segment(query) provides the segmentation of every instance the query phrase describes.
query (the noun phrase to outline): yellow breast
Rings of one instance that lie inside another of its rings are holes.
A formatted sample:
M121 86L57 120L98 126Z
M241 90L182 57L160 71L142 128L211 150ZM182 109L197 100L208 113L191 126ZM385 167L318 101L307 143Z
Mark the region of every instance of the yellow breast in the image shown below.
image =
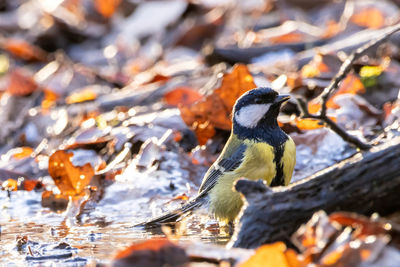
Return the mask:
M258 143L247 140L244 142L247 146L245 153L244 159L238 168L232 172L228 172L219 178L218 182L210 192L210 207L211 211L218 219L232 222L239 212L243 203L238 192L232 191L234 181L243 177L254 180L262 179L266 180L269 185L276 174L276 166L274 160L275 156L273 147L265 143Z

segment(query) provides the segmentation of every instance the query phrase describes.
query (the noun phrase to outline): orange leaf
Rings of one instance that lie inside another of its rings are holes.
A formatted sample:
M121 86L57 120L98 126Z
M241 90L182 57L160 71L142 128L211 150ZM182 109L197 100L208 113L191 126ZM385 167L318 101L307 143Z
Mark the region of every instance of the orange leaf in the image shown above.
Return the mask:
M15 56L24 60L31 61L46 61L47 59L47 53L38 47L34 46L23 40L15 39L6 39L3 44L3 48Z
M196 91L190 88L186 87L179 87L165 94L164 99L166 103L173 106L184 105L190 105L194 103L202 98L202 95Z
M351 17L351 21L357 25L369 28L376 29L380 28L384 26L385 18L383 13L378 9L374 7L368 7L370 8L366 8L355 14Z
M13 191L17 191L18 187L18 183L17 180L12 179L8 179L2 183L2 187L4 190Z
M296 121L296 126L301 130L311 130L321 128L325 126L318 120L314 119L310 119L306 118L308 119L300 119Z
M72 152L68 152L60 150L52 154L49 158L48 171L50 175L53 179L56 185L63 194L72 196L80 194L89 184L91 180L94 175L94 170L90 163L86 163L85 165L81 166L74 166L71 161L73 154Z
M94 5L96 10L102 15L106 18L110 18L113 15L120 4L121 0L94 0Z
M340 249L340 248L331 252L325 256L321 259L321 263L324 265L333 265L337 264L340 258L342 258L343 254L343 249Z
M22 159L28 157L30 157L33 152L33 149L29 147L21 147L16 151L17 152L13 154L12 157L16 159Z
M304 36L300 33L295 32L291 32L291 33L284 34L276 37L273 37L269 38L270 42L274 44L285 43L292 43L301 42L304 40Z
M236 100L244 93L256 87L253 79L246 65L238 64L233 67L232 72L223 75L221 86L218 88L210 95L190 106L180 106L181 116L185 123L194 130L199 141L200 145L204 145L208 139L214 136L216 128L227 130L231 130L231 113Z
M312 130L324 127L324 124L318 120L316 119L306 118L304 119L296 119L296 126L301 130ZM336 122L336 118L334 117L329 117L332 121Z
M35 180L30 180L24 179L23 183L22 184L24 190L28 191L32 191L34 189L39 189L43 187L43 185L41 181Z
M55 105L56 101L57 100L59 96L55 93L52 91L47 89L43 89L44 95L44 99L42 100L41 107L45 110L47 110Z
M15 96L25 96L30 94L35 91L38 87L36 83L33 79L33 78L28 76L22 69L15 69L11 74L9 80L9 84L7 88L7 92Z
M365 88L363 84L359 78L353 74L350 74L343 80L339 87L339 88L336 93L332 96L330 98L327 102L327 107L335 109L339 108L339 106L334 102L334 98L339 95L344 94L351 94L355 95L356 94L365 93Z
M79 103L87 101L95 100L97 98L97 94L91 89L89 87L78 92L75 92L70 95L66 98L66 103L68 104Z
M313 114L317 114L318 112L321 108L321 104L318 98L315 98L308 102L308 107L309 113Z
M285 254L286 248L284 242L277 242L272 244L264 245L258 248L253 256L252 256L245 262L239 265L241 267L264 267L262 266L268 267L273 266L288 267L296 267L300 265L292 256L294 255L287 255L291 258L289 261Z
M314 56L314 57L310 62L302 67L301 72L302 77L307 78L312 78L320 75L320 73L324 73L331 71L328 65L326 64L325 63L323 59L324 59L322 54L318 54Z
M341 27L339 23L333 20L329 20L326 27L325 32L322 36L322 38L330 38L336 35L341 31Z

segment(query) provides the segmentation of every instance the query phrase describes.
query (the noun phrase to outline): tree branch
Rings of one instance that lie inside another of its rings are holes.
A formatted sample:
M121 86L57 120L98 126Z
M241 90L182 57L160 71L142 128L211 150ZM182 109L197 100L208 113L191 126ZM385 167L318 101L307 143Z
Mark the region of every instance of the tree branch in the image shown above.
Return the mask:
M343 129L333 121L326 115L327 107L327 102L329 98L335 90L337 90L340 83L347 75L350 71L355 60L359 58L369 50L376 47L380 44L387 40L391 35L400 30L400 24L396 24L396 25L389 27L386 32L379 37L373 40L353 51L343 63L340 68L339 71L332 80L330 84L323 91L318 98L322 100L321 109L320 113L316 115L309 113L307 105L303 99L298 98L298 106L302 113L302 118L308 118L315 119L319 120L323 122L347 142L353 145L362 150L366 150L372 147L371 145L363 142L356 137L350 135Z

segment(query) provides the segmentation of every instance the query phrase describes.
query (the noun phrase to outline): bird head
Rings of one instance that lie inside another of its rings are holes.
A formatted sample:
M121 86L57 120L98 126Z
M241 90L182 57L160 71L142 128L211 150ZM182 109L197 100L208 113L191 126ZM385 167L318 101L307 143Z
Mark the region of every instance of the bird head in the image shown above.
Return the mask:
M281 104L288 100L291 96L287 95L280 95L275 91L266 87L260 87L249 91L242 95L236 102L233 109L233 124L249 129L259 127L277 126L277 116L278 116Z

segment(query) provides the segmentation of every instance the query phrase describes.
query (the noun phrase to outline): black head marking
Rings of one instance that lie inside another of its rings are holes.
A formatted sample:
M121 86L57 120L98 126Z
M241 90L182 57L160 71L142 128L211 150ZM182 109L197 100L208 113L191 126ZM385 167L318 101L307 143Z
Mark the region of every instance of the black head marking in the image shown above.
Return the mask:
M266 87L261 87L254 89L247 92L240 97L236 102L234 107L234 111L239 111L242 107L253 104L266 104L273 103L276 98L278 95L278 93L270 88Z

